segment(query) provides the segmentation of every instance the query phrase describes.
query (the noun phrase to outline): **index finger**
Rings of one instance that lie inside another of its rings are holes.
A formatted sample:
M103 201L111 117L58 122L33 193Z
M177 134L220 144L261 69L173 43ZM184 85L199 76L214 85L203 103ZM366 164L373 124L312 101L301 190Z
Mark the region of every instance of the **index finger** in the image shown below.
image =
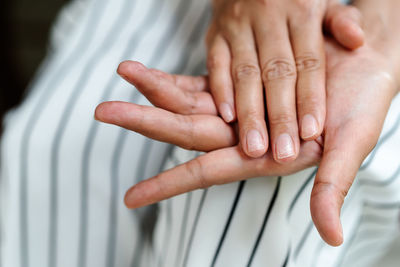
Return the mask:
M287 175L311 166L317 163L319 159L321 151L320 147L315 141L310 142L306 142L302 144L301 156L297 160L285 165L280 164L275 161L270 153L265 154L263 157L254 159L247 156L238 146L217 150L210 152L139 183L134 186L127 191L124 201L128 208L137 208L155 203L168 198L198 189L243 180L254 177L265 176Z

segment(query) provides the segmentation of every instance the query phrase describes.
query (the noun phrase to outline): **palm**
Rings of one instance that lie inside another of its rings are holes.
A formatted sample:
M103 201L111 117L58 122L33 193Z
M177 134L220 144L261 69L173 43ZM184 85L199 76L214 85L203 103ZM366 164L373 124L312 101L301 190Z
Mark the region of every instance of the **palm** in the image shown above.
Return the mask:
M314 221L323 238L334 246L342 243L341 230L339 218L340 208L362 162L376 144L391 101L395 93L394 83L390 76L382 56L366 45L355 52L349 52L339 47L329 39L326 43L327 57L327 115L324 134L324 152L311 197L311 210Z

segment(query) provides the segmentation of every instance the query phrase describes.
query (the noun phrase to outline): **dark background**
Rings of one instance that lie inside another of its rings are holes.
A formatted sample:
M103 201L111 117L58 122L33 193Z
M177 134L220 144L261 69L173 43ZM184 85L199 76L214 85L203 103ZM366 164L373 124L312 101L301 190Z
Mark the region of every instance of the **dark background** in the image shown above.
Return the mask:
M27 85L32 78L38 66L42 60L46 52L48 37L52 21L54 20L59 10L69 0L5 0L0 2L0 32L2 33L0 43L0 118L2 119L5 111L19 103L22 95Z

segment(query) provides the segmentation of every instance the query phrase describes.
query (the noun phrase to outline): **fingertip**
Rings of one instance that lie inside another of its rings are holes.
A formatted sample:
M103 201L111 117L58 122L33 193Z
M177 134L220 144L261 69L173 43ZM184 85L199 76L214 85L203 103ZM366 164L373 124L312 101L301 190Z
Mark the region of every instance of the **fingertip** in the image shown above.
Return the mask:
M275 141L274 158L276 162L284 164L287 163L294 161L297 158L298 154L295 143L292 136L290 134L286 133L282 133L277 137Z
M147 204L146 200L151 196L145 192L142 188L141 190L141 183L138 183L127 190L124 197L124 203L126 207L130 209L134 209L142 207L151 204L153 204L149 202Z
M95 120L103 122L104 120L105 109L107 108L108 102L105 102L101 103L95 108L94 117Z
M307 141L311 141L316 139L320 136L322 131L321 130L318 122L315 116L314 116L310 114L305 114L307 115L304 115L301 121L300 128L300 135L303 140Z
M131 205L130 196L131 194L130 193L132 189L131 187L125 194L124 199L124 203L127 208L132 209L134 208L132 204Z
M335 37L339 43L349 49L354 50L360 47L364 44L364 32L361 27L361 26L351 19L347 18L339 17L332 21L332 30Z
M313 191L311 195L310 207L311 211L311 215L314 223L322 239L328 244L332 246L340 246L343 242L343 232L341 223L340 218L340 206L337 201L335 201L331 195L327 185L317 186L314 185Z
M135 61L126 60L126 61L121 62L118 66L117 70L117 74L124 78L125 79L133 72L140 70L146 69L146 68L142 63Z
M230 123L234 121L236 117L235 111L234 110L231 105L225 102L224 102L219 105L219 111L222 117L226 123Z
M248 156L254 158L258 158L262 156L267 152L268 146L268 142L260 131L255 129L252 129L247 132L243 142L242 141L243 147L243 149Z

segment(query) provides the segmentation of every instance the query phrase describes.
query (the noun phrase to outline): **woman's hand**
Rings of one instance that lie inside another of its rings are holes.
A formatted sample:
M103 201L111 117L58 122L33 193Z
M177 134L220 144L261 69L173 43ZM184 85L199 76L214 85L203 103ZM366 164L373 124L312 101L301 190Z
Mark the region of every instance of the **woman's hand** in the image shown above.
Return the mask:
M214 15L207 35L208 57L208 66L210 78L210 87L219 112L226 122L231 122L238 118L240 143L243 150L249 157L260 157L267 151L270 138L272 155L277 162L287 162L295 159L299 151L299 123L301 139L314 140L322 133L325 119L325 59L322 26L325 17L325 27L332 32L336 39L348 48L354 49L363 44L363 31L354 21L358 22L360 15L354 8L340 5L337 1L315 0L214 0ZM269 129L268 133L265 116L263 86L265 90ZM344 13L339 17L334 15L339 13Z
M208 90L208 83L206 77L191 77L170 75L157 70L149 70L140 63L127 61L121 64L118 69L118 73L142 92L155 107L142 106L131 103L119 102L106 102L99 105L96 110L95 115L96 119L108 123L114 124L139 133L153 139L174 144L184 148L208 152L203 155L174 168L166 171L133 187L126 195L125 202L128 207L135 208L151 204L176 195L198 189L259 176L266 176L287 175L317 164L320 159L322 151L320 144L315 141L303 142L300 147L300 157L290 163L283 165L275 162L270 152L257 159L251 158L244 154L237 144L235 125L227 123L217 115L215 104Z

